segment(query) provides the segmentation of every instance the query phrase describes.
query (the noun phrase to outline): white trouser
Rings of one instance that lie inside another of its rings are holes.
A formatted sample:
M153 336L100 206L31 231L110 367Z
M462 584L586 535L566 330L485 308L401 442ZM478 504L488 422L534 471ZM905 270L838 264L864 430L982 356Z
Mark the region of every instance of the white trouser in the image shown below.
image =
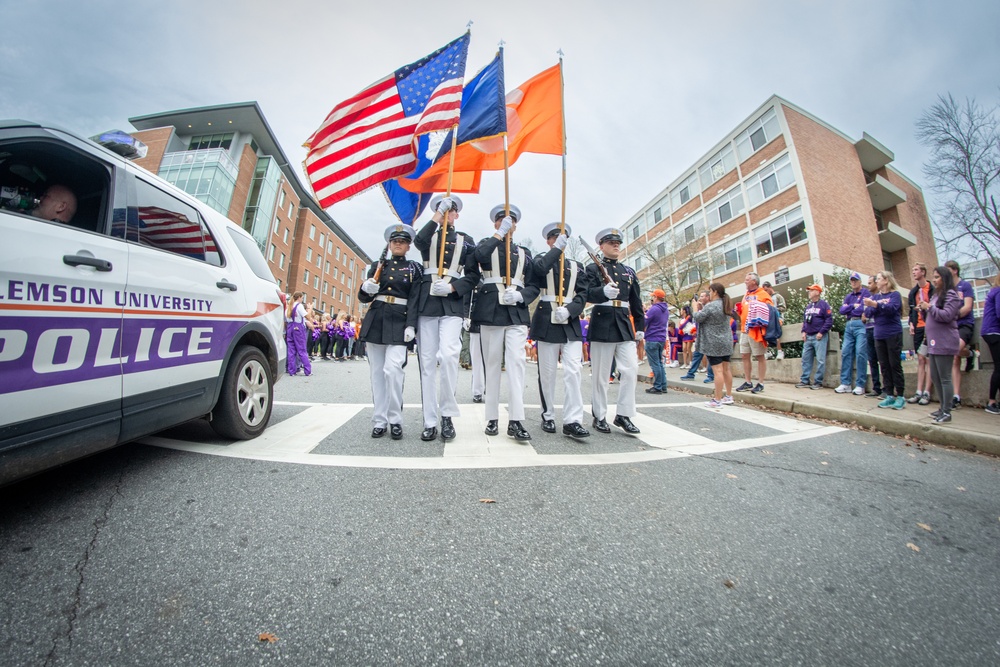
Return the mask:
M556 378L560 351L562 355L564 390L563 424L581 423L583 418L581 383L582 353L582 341L573 341L563 344L539 342L537 344L539 384L542 407L542 420L554 420L554 408L556 392Z
M505 367L508 386L508 411L510 420L519 421L525 419L523 397L525 386L525 369L526 365L525 346L528 328L524 325L500 327L481 325L480 330L486 377L485 416L488 421L499 419L499 404L501 373L501 365Z
M422 317L418 317L417 337L417 346L421 380L421 392L424 428L434 427L438 425L439 415L445 417L456 417L460 415L456 399L456 389L461 343L462 318L449 316L443 317ZM438 361L440 361L440 386L438 391Z
M387 345L368 343L368 353L374 410L372 421L373 426L383 428L390 424L402 424L403 387L405 372L403 366L406 361L407 351L405 345Z
M592 368L592 411L595 419L605 419L607 415L607 394L613 358L617 363L617 370L620 374L620 381L616 411L616 416L631 417L635 416L635 396L638 362L635 340L615 343L590 342L590 353Z
M484 367L484 363L481 345L480 333L470 333L470 349L472 372L472 392L474 396L482 396L485 390Z

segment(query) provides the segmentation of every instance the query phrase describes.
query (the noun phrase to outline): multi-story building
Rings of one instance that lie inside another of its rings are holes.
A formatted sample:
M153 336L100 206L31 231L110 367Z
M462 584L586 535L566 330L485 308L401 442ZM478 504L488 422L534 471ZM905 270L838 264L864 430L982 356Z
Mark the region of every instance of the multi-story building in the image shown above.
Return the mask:
M752 270L783 292L825 280L839 267L869 275L883 269L891 269L902 286L911 285L910 266L919 261L935 267L937 259L932 231L921 188L890 165L895 155L866 133L856 141L818 118L774 95L624 224L624 260L635 268L646 292L669 282L677 295L719 280L733 298L745 293L744 275Z
M351 237L317 204L289 162L256 102L250 102L157 113L128 119L137 131L132 135L148 146L147 156L134 161L212 207L253 235L281 288L288 293L302 291L317 310L362 314L354 294L370 259Z

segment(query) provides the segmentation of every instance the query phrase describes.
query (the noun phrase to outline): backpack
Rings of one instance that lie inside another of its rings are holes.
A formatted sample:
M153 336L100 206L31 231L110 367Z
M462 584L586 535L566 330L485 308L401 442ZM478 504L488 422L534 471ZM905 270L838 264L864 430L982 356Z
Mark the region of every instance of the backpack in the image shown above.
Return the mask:
M778 310L774 306L769 304L768 306L770 314L769 320L764 334L764 338L768 347L776 347L778 342L782 335L782 328L780 322L780 315Z

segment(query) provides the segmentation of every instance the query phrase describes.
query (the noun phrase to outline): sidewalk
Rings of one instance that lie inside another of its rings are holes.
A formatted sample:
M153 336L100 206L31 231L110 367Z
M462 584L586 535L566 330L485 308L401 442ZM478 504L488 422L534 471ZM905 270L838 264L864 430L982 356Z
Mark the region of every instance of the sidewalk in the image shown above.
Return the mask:
M908 436L936 444L984 452L1000 457L1000 416L988 414L980 407L964 406L953 411L953 422L942 425L934 425L928 413L939 408L938 402L923 406L908 404L904 410L878 409L876 399L850 394L836 394L832 388L817 390L795 388L794 384L768 380L764 382L765 390L758 394L734 391L744 379L733 377L734 399L739 403L762 406L784 412L872 428L887 434L903 437ZM705 373L698 373L693 381L679 380L688 371L678 368L667 368L668 391L680 390L710 396L714 390L712 383L705 384ZM650 384L648 362L639 365L639 380Z

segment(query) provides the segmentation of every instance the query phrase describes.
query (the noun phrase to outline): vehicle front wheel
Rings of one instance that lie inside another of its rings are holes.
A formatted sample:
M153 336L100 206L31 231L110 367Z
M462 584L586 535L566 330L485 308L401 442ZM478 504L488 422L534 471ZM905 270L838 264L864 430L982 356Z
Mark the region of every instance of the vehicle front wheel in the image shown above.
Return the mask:
M242 440L254 438L262 434L270 419L273 400L273 380L267 360L260 350L251 346L243 346L236 350L226 370L219 398L212 415L211 426L216 433L224 438Z

